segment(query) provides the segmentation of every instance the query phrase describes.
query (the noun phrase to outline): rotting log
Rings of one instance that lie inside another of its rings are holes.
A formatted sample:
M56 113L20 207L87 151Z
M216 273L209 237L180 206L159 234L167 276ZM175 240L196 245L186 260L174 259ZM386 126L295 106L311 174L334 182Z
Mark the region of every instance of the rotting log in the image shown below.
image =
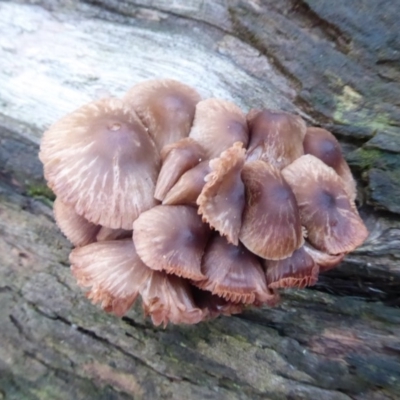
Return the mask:
M340 399L375 400L400 398L400 129L400 31L396 28L400 7L399 1L367 0L360 2L316 0L248 0L218 1L106 0L79 1L33 0L0 3L0 399L313 399ZM46 188L37 154L41 132L60 116L107 92L120 96L134 83L151 77L171 77L195 86L204 97L217 96L234 101L244 109L265 106L300 113L308 122L328 128L340 138L348 160L359 180L359 206L371 233L367 242L343 261L339 268L322 276L315 289L285 291L277 308L250 309L241 315L191 326L154 327L143 317L139 304L123 320L106 314L88 302L70 274L68 262L69 244L54 223L51 210L52 195Z

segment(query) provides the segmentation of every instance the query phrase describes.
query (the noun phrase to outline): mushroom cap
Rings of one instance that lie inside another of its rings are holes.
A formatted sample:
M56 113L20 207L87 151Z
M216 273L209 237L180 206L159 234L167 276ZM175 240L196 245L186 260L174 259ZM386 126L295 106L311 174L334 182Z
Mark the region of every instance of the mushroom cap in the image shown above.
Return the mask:
M189 134L195 113L196 104L201 100L200 95L192 88L180 82L170 79L161 79L159 80L150 80L137 84L130 89L125 96L124 100L139 116L143 123L147 128L159 151L166 145L177 141L185 137Z
M210 161L211 173L205 177L206 183L201 192L197 200L198 207L198 213L202 215L203 221L208 223L222 235L227 237L228 242L237 245L239 240L239 234L242 222L242 215L245 205L245 189L241 177L241 172L244 165L246 152L241 142L236 142L232 147L222 153L220 157Z
M78 247L87 245L96 241L96 237L102 226L91 223L76 213L73 207L63 203L57 196L53 206L54 215L58 226L66 237L73 245Z
M279 260L265 260L264 264L266 268L266 274L268 287L276 289L281 288L295 287L302 288L313 285L317 282L319 269L318 266L312 257L308 254L303 246L296 250L295 250L291 256L285 259Z
M271 110L267 109L261 110L252 109L247 116L250 133L250 138L248 148L248 161L262 160L267 162L279 169L281 169L288 165L303 154L303 141L306 131L306 125L301 117L281 111Z
M109 98L88 104L63 118L55 124L44 134L41 145L40 158L44 165L45 176L50 186L62 202L74 207L76 213L93 223L112 228L131 229L133 222L141 212L156 205L153 197L159 166L159 158L154 144L135 113L131 111L119 99Z
M150 278L141 291L144 311L151 316L153 323L157 326L163 324L164 328L170 322L177 324L195 324L204 319L208 314L204 311L197 307L193 300L189 283L185 280L176 276L167 274L163 272L153 271Z
M204 148L208 159L219 157L222 152L230 147L236 142L242 142L245 148L248 142L248 131L246 117L239 107L228 101L215 98L211 98L197 103L195 116L192 128L190 132L190 137L196 140Z
M196 205L196 201L202 190L205 184L205 178L211 171L208 160L204 160L196 166L184 173L166 195L163 201L163 205L172 205L183 204Z
M219 235L214 235L207 247L202 260L202 272L207 278L194 284L204 290L210 291L214 294L234 303L244 303L251 304L256 301L263 302L268 301L273 295L267 288L264 272L260 263L259 259L242 245L235 246L227 242L226 238Z
M350 199L345 188L343 180L338 176L334 170L312 155L304 155L285 168L282 172L285 179L290 185L297 199L302 223L307 230L310 243L319 250L332 254L346 253L361 245L368 236L368 232L356 209L355 205Z
M140 290L145 286L152 275L153 271L145 265L137 255L133 241L130 238L125 240L109 241L94 243L73 250L70 255L71 269L73 274L76 278L79 285L83 287L92 287L87 293L87 297L94 303L101 303L102 308L108 312L112 312L119 316L123 316L133 304L139 294Z
M201 259L208 239L209 229L206 224L201 221L201 217L197 215L196 209L189 206L167 206L161 205L153 208L141 214L134 224L133 238L138 253L144 263L154 270L163 270L171 274L194 280L200 280L205 278L201 271Z
M344 181L346 190L351 200L355 200L357 193L356 184L349 167L343 156L340 144L333 134L325 129L314 127L308 127L306 133L303 144L305 154L310 154L316 157L335 170L336 172Z
M344 253L336 255L327 254L327 253L317 250L306 241L304 245L305 251L312 257L316 264L318 264L320 272L325 272L337 266L343 259L345 255Z
M239 238L242 243L251 251L262 258L276 260L287 258L304 243L298 208L294 194L278 169L261 160L246 163L242 171L242 176L246 189L246 205L243 215L243 220Z
M118 229L114 229L103 227L102 226L96 237L97 242L98 241L106 241L124 239L130 238L131 240L133 231L132 230Z
M164 147L161 152L162 166L157 181L155 192L155 198L161 201L165 198L166 195L184 173L198 164L204 159L204 152L200 145L194 140L190 138L184 138L179 141Z

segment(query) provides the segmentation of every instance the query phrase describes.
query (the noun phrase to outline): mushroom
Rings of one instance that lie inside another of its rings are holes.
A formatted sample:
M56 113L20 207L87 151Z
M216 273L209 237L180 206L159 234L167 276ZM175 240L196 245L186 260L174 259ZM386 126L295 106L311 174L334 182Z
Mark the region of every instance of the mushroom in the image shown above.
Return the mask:
M274 294L268 290L263 270L259 260L256 256L249 251L241 244L237 246L231 244L227 242L226 238L219 235L214 235L207 247L202 262L202 272L207 279L193 283L197 286L223 298L228 301L236 303L252 304L256 301L267 303L273 300Z
M238 245L239 235L242 223L242 215L245 204L245 192L244 185L241 178L241 172L244 165L246 152L241 142L236 142L232 147L222 153L220 157L210 161L211 173L205 177L206 183L197 199L198 213L202 215L203 222L207 222L221 234L227 238L228 242Z
M292 287L304 288L304 287L313 285L317 282L319 270L318 266L315 261L306 251L304 246L303 246L296 250L295 250L291 256L285 259L279 260L264 260L264 264L266 268L266 274L268 287L274 289Z
M157 326L163 324L164 328L170 322L177 324L195 324L207 317L205 311L196 306L191 293L191 289L189 283L185 280L176 276L167 274L163 272L154 271L144 287L141 291L143 306L145 313L151 316L153 323Z
M219 157L222 152L230 147L236 142L242 142L245 148L248 142L248 131L246 118L241 109L231 102L215 98L211 98L198 103L196 107L196 111L192 129L189 136L197 141L205 150L207 159Z
M335 170L338 175L344 180L345 188L351 200L355 200L357 194L356 185L349 167L342 154L341 147L339 143L332 133L324 129L315 127L309 127L307 129L303 144L305 154L310 154L316 157Z
M141 289L145 286L152 275L153 271L145 265L137 255L134 244L130 238L123 240L99 242L75 249L70 253L71 270L76 278L79 285L83 287L92 287L87 293L87 297L95 303L101 303L102 308L108 312L112 312L119 316L123 316L135 301L138 296Z
M142 82L132 87L125 96L124 100L139 116L143 123L148 129L149 133L156 144L158 151L161 151L165 145L171 144L187 136L188 136L194 117L196 104L201 100L200 95L192 88L180 82L170 79L161 79Z
M140 216L134 223L133 239L138 253L144 263L154 270L162 271L193 280L201 280L205 278L201 271L201 260L207 241L209 233L209 228L201 221L201 217L197 215L196 209L189 206L167 206L162 205L154 207L150 210L143 213Z
M239 238L242 243L252 252L265 259L280 260L288 257L303 244L303 237L298 208L294 194L278 169L270 164L259 160L245 164L242 173L242 177L246 190L246 205L243 216L243 220Z
M368 232L345 188L343 180L338 176L334 170L317 158L311 155L304 155L285 168L282 172L285 179L291 187L296 197L299 206L301 221L307 230L310 243L319 250L335 255L349 252L361 245L368 236Z
M163 201L163 205L172 205L183 204L196 205L196 201L202 190L205 184L205 178L211 171L208 160L206 160L184 173L177 182L166 195Z
M306 241L304 245L304 249L312 258L319 267L319 272L325 272L335 267L344 259L345 253L342 253L337 255L333 255L317 250Z
M54 202L53 209L56 222L63 233L72 244L79 247L87 245L96 241L96 237L101 229L101 226L92 223L76 213L73 207L63 203L59 197Z
M49 185L62 202L74 208L76 213L94 224L116 229L120 228L130 230L133 222L142 212L156 205L153 197L159 166L159 158L154 144L135 113L127 108L119 99L107 98L86 105L63 118L55 124L44 134L41 145L40 158L44 165L44 172Z
M200 145L194 140L190 138L184 138L177 142L166 146L161 150L162 166L158 178L155 191L155 198L161 201L163 200L168 192L183 174L201 162L204 158L204 152Z
M247 161L264 160L279 169L281 169L288 165L303 154L303 148L302 144L306 131L306 126L301 117L281 111L271 110L266 109L262 110L253 109L248 113L247 117L250 133L250 138L248 146L248 152Z

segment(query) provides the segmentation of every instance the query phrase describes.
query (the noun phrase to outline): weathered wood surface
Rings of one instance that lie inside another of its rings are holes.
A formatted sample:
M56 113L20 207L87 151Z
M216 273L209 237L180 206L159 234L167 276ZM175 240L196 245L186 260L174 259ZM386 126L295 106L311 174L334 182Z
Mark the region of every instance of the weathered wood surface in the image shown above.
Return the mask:
M0 399L173 399L400 399L400 200L400 68L400 35L397 25L400 7L399 0L365 0L361 2L316 0L222 1L105 0L82 2L72 1L32 0L0 3ZM68 271L69 244L55 226L51 211L51 195L45 188L37 153L41 132L59 117L107 91L118 96L139 80L153 77L173 77L195 86L205 96L218 96L233 100L244 108L267 106L298 112L311 123L329 127L341 138L349 160L360 181L359 199L362 214L372 234L366 244L348 257L338 269L323 276L315 290L287 291L280 307L249 310L242 315L187 327L154 328L137 307L122 320L104 313L87 301Z

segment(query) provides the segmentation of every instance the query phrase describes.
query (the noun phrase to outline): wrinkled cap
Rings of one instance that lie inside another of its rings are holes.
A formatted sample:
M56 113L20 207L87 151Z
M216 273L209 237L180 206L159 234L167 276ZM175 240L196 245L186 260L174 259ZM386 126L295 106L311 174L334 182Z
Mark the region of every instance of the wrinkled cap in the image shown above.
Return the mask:
M166 145L180 140L188 135L191 128L195 112L196 105L201 99L199 94L192 88L180 82L170 79L163 79L159 80L149 80L138 84L132 87L125 96L124 100L139 116L143 123L148 129L151 136L155 142L159 152Z
M44 165L45 176L50 186L61 201L75 208L76 213L93 223L112 228L132 229L132 224L141 212L154 206L155 202L153 197L159 166L159 158L154 144L135 113L131 111L118 99L110 98L88 104L63 118L49 129L43 136L40 154L40 158Z
M155 193L155 198L161 201L165 198L166 195L184 173L203 161L204 157L204 152L200 145L194 140L190 138L184 138L177 142L166 146L161 150L162 167L158 177Z
M271 164L277 168L281 169L288 165L303 154L303 141L306 131L306 125L301 117L281 111L263 109L265 110L252 110L248 113L247 117L250 133L250 138L248 148L248 161L262 160Z
M345 188L351 200L355 200L357 194L356 185L349 167L342 154L341 147L339 143L332 133L324 129L315 127L309 127L307 129L303 144L305 154L310 154L316 157L335 170L338 175L344 180Z
M202 221L195 208L188 206L165 206L157 206L141 214L134 224L133 238L138 253L144 263L154 270L163 270L171 274L194 280L200 280L205 278L201 271L201 260L207 241L209 233L209 228Z
M242 243L251 251L262 258L276 260L287 258L303 244L303 238L298 207L293 192L282 176L278 169L263 161L253 161L244 165L242 176L246 189L246 205L243 216L243 220L239 238Z
M242 245L236 246L231 244L223 237L215 234L207 246L202 262L202 271L207 279L193 283L204 290L207 290L231 302L252 304L256 301L263 302L267 302L274 296L268 289L266 283L265 275L259 260L255 255L250 252Z
M248 131L246 118L241 109L231 102L215 98L211 98L197 103L195 117L192 128L190 132L190 137L196 140L205 150L207 159L219 157L222 152L230 147L236 142L242 142L245 148L248 142Z
M211 171L208 160L206 160L184 173L177 182L166 195L163 201L163 204L170 205L186 204L191 205L196 205L196 201L202 190L205 184L205 178Z
M210 161L211 173L205 177L206 183L201 192L197 200L198 207L198 213L202 215L203 221L208 223L222 235L227 237L228 242L237 245L239 240L239 234L242 222L242 215L245 204L245 189L241 177L241 173L245 160L245 155L246 151L241 142L236 142L232 147L222 153L220 157Z
M151 316L153 323L157 326L163 324L164 328L170 322L174 324L196 324L205 318L207 314L194 303L189 283L185 280L176 276L167 274L163 272L154 271L141 292L144 310L146 314Z
M63 233L74 246L83 246L95 242L98 233L101 229L101 226L92 223L76 213L73 207L65 204L58 198L54 202L53 209L56 222Z
M310 255L305 250L304 245L298 249L288 258L280 260L265 260L264 264L266 268L266 274L268 287L273 289L293 287L304 288L304 287L313 285L317 282L319 269L318 266Z
M130 238L125 240L100 242L74 249L70 255L71 269L73 274L76 278L79 285L83 287L91 287L86 296L94 303L100 303L103 309L108 312L112 312L119 316L123 316L133 304L140 292L152 275L153 271L145 265L137 255L133 241Z
M345 255L344 253L336 255L332 255L316 249L312 246L306 241L304 245L304 249L312 258L319 267L320 272L324 272L334 268L342 261Z
M282 173L285 179L290 185L297 199L302 223L308 231L308 241L319 250L332 254L337 254L350 252L363 243L368 236L368 232L355 207L348 195L343 181L334 170L312 155L304 155L283 170Z

